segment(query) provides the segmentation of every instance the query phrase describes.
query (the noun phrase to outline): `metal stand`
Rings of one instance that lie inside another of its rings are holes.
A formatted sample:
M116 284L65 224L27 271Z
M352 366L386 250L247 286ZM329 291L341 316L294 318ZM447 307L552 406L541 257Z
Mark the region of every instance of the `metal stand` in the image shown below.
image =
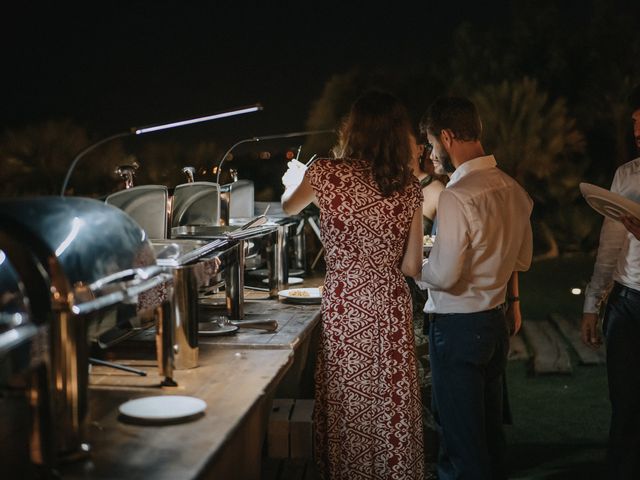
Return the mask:
M144 371L123 365L111 362L101 360L96 358L90 357L88 362L93 365L99 365L108 367L128 372L136 374L141 376L145 376L148 374Z

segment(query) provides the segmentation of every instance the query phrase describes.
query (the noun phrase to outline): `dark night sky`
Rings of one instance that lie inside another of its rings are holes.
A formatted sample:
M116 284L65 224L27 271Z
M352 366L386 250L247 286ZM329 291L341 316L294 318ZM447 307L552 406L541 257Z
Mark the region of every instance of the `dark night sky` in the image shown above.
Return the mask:
M326 80L333 74L347 71L353 65L385 65L395 69L418 57L429 61L430 49L448 47L449 34L461 20L500 22L509 1L493 2L493 8L484 9L485 2L447 4L430 0L416 5L372 7L370 2L349 2L348 6L326 3L301 8L299 2L288 8L235 2L231 8L215 1L191 6L189 2L131 1L115 7L109 2L84 2L81 7L24 5L3 21L4 73L3 104L0 115L0 130L54 118L72 118L97 136L114 133L129 127L160 123L259 102L265 107L263 112L174 131L170 134L226 144L247 136L303 130L310 104L319 96Z

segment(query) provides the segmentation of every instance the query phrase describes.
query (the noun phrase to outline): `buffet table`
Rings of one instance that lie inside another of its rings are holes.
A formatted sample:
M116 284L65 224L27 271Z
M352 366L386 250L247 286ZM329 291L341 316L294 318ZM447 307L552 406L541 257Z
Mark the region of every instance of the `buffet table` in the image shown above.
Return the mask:
M200 338L199 368L174 372L178 387L162 387L154 360L129 360L127 365L144 370L148 375L143 377L105 367L93 366L90 378L89 442L92 450L87 460L63 466L61 472L64 478L103 479L132 479L136 478L173 479L212 478L259 479L263 444L272 400L283 389L288 393L297 391L303 372L308 373L310 345L320 318L319 305L288 305L275 300L249 300L244 304L248 317L272 318L278 321L279 327L274 333L242 328L232 335L212 338ZM117 411L120 404L132 399L146 396L174 394L198 397L207 403L206 414L189 422L170 425L141 425L124 422Z
M245 300L245 320L260 320L275 319L278 323L278 330L272 333L254 329L240 329L237 334L200 339L200 345L215 345L222 348L273 349L284 349L293 351L293 361L285 376L280 382L275 395L280 398L307 398L313 395L313 377L314 359L311 355L315 350L317 343L319 330L317 326L320 320L319 305L305 305L281 303L270 300L250 300Z

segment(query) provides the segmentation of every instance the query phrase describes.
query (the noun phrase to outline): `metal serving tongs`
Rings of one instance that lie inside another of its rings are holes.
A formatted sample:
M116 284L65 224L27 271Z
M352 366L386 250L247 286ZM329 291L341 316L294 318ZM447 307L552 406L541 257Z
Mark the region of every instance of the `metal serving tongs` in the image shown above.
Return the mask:
M264 319L232 320L223 315L218 315L210 311L208 305L200 304L201 312L208 316L206 320L201 320L199 324L215 324L221 328L232 326L232 327L243 328L248 328L264 330L271 332L277 331L278 323L276 319ZM207 310L212 313L207 314Z
M238 230L240 231L244 231L252 227L255 227L260 226L264 224L268 221L267 217L263 214L254 218L250 221L241 226Z
M217 321L218 325L222 327L229 325L234 326L241 328L251 328L264 330L269 331L276 331L278 327L278 323L275 319L255 320L231 320L224 316L220 316Z
M317 153L316 155L315 153L306 163L305 165L307 168L313 164L316 160L318 157Z
M271 205L267 205L266 209L262 214L257 216L248 222L241 226L238 230L243 231L248 229L252 227L260 226L268 222L268 220L266 216Z

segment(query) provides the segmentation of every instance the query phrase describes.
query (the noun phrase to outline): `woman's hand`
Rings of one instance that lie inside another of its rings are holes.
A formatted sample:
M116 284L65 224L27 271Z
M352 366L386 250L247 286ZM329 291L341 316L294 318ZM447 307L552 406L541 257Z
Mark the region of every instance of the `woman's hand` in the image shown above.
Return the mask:
M297 160L293 160L288 163L288 169L282 177L282 182L285 187L285 190L281 198L281 202L284 212L290 215L294 215L300 213L305 207L311 203L316 203L316 197L310 182L306 175L307 167Z
M307 168L304 164L294 159L287 163L288 169L284 174L282 178L282 183L286 189L300 185L302 181Z

